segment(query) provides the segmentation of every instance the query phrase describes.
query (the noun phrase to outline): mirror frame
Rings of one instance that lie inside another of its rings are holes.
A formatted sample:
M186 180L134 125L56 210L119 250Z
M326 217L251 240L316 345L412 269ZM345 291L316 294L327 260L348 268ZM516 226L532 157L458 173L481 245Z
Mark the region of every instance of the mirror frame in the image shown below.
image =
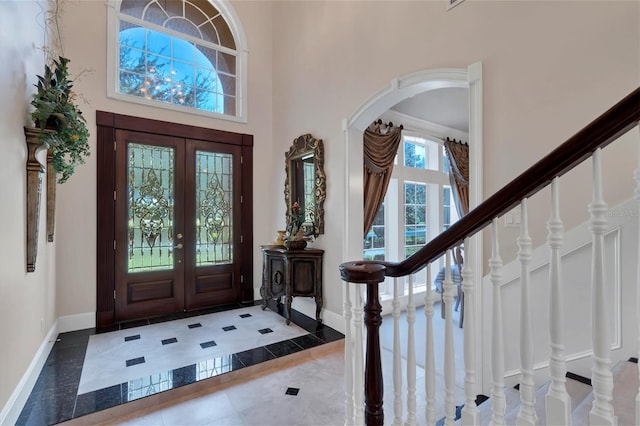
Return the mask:
M314 161L314 198L315 204L314 219L314 223L305 222L305 236L313 235L315 238L320 234L324 234L324 203L326 196L326 176L324 170L324 148L322 139L316 139L310 134L306 134L294 139L293 143L288 152L285 153L285 172L286 176L284 193L285 197L286 213L286 224L291 223L291 192L294 187L292 168L291 163L313 153Z

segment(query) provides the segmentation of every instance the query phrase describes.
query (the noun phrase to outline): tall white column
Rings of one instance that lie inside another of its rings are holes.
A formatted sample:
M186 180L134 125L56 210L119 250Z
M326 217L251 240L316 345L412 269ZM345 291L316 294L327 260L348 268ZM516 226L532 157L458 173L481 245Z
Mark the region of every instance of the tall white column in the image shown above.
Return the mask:
M394 414L393 425L396 426L402 425L403 421L402 386L401 356L400 333L399 323L400 313L399 293L398 288L399 282L399 278L393 278L393 290L392 313L394 323L393 344L393 372L394 394Z
M475 329L476 320L475 299L476 284L473 280L473 264L474 254L468 237L464 245L465 250L464 259L464 267L462 272L464 301L464 317L463 342L465 373L465 404L461 414L462 425L480 425L479 413L475 401L477 393L476 388L476 350L477 352Z
M413 295L414 277L414 273L409 276L407 315L408 330L407 345L407 419L405 425L410 426L416 425L417 421L416 416L416 365L415 342L415 331L414 327L415 321L415 304Z
M432 288L431 265L427 265L427 288L425 296L425 304L424 308L426 325L425 336L425 416L427 425L434 425L436 420L435 415L435 359L434 340L433 323L435 296Z
M353 310L355 335L354 344L354 395L355 425L364 425L364 362L363 347L364 343L363 332L363 312L362 289L365 286L357 285L355 291L354 305Z
M560 215L559 178L555 177L551 185L552 199L552 213L547 225L549 231L548 238L548 243L550 247L550 269L549 286L550 300L549 319L551 352L550 357L550 364L551 384L545 397L546 407L546 418L548 424L554 424L571 425L571 400L566 388L566 359L564 355L564 335L565 321L563 312L565 308L563 293L560 248L562 248L564 228Z
M608 207L603 198L601 163L601 149L597 149L593 155L593 197L589 207L591 218L590 229L592 233L592 337L594 363L592 369L592 378L593 392L595 396L589 418L592 425L617 425L617 420L613 411L612 401L613 395L613 380L610 368L610 314L607 301L608 295L604 275L604 234L607 229L607 223L605 215Z
M504 353L502 303L501 291L502 269L503 264L499 253L498 232L498 224L497 219L494 219L491 226L492 232L491 244L492 250L492 254L489 260L490 270L490 277L493 288L492 304L491 343L492 390L491 396L492 404L492 416L490 425L495 426L501 426L505 424L506 402L504 387Z
M636 183L636 188L635 195L638 202L639 220L639 234L637 252L637 291L637 302L636 311L638 324L640 324L640 142L638 148L638 167L635 172L634 176ZM636 424L640 423L640 385L637 393L635 404L635 418ZM639 330L639 349L638 356L640 360L640 327ZM640 380L640 361L638 364L638 374ZM640 129L637 128L638 133L640 137Z
M517 426L524 425L531 426L537 424L537 415L535 411L536 395L535 383L533 373L534 351L533 318L530 295L530 264L532 256L532 242L528 232L528 222L527 199L521 201L521 214L520 235L517 241L519 248L518 256L521 266L520 280L521 284L520 311L520 352L521 370L520 389L519 387L521 406L516 421Z
M345 363L345 426L352 426L354 423L354 386L353 367L354 361L353 352L354 340L351 332L353 327L352 320L352 310L350 293L351 285L347 282L343 282L343 313L345 320L345 351L344 355ZM356 343L361 345L361 342Z
M455 425L455 366L453 334L453 304L455 288L451 276L451 255L449 249L446 253L446 262L445 279L443 283L444 296L445 322L444 362L445 394L445 426Z

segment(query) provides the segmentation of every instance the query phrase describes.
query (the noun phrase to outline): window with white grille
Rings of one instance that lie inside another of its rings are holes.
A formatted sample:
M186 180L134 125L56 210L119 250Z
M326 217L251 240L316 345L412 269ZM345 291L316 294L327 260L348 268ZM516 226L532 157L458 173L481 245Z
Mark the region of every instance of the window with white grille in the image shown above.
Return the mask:
M113 33L110 37L110 95L124 100L237 120L244 120L244 49L240 49L236 34L239 30L229 13L224 13L222 1L218 6L213 0L123 0L112 4L110 19Z

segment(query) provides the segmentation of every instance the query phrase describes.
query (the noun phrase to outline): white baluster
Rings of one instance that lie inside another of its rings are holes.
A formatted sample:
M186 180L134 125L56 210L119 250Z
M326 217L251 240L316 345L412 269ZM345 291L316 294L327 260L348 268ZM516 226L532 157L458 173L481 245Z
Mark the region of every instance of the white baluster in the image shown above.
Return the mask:
M518 256L521 266L520 331L520 350L521 372L520 389L519 387L521 406L516 421L517 425L535 425L537 421L537 415L535 411L536 392L533 374L534 348L533 321L529 288L530 282L530 273L529 266L532 255L532 242L528 232L528 224L527 199L521 201L521 216L520 235L517 241L519 248Z
M637 252L637 263L638 267L637 274L637 302L636 311L638 324L640 324L640 236L639 234ZM639 231L640 229L640 143L638 149L638 167L635 171L634 175L636 183L636 189L635 193L639 211ZM635 404L635 420L636 424L640 424L640 385L637 393ZM638 355L640 359L640 327L639 330L639 350ZM638 374L640 380L640 361L638 364Z
M435 296L432 287L431 270L430 265L427 265L427 288L425 298L425 304L424 308L426 325L425 338L425 393L426 397L425 416L427 425L432 425L436 422L435 413L435 357L434 342L433 323Z
M614 415L612 403L613 391L613 380L610 368L610 325L608 305L608 293L606 287L604 275L604 234L607 229L607 222L605 216L608 207L603 198L601 167L601 148L593 153L593 198L589 206L591 217L590 229L592 234L592 338L594 363L592 369L592 384L595 398L589 416L591 424L604 425L616 425L617 421Z
M351 284L347 282L343 282L343 313L345 320L345 379L345 426L352 426L354 423L354 412L353 385L354 387L353 374L354 369L353 366L354 361L353 354L353 349L354 343L352 333L352 319L350 294ZM362 342L356 342L358 345Z
M364 366L363 347L364 343L363 336L363 313L362 290L364 286L356 285L355 296L353 311L355 336L354 345L355 352L354 361L354 395L355 425L364 425Z
M453 336L453 303L455 288L451 276L451 258L450 251L446 251L446 262L445 279L443 283L444 294L445 324L444 358L445 394L445 425L455 425L455 366Z
M414 274L410 274L409 278L408 301L407 310L408 336L407 349L407 419L405 424L408 426L416 425L417 421L416 416L416 367L415 344L415 332L414 328L415 318L415 305L413 296Z
M492 223L492 238L491 242L492 250L492 255L489 260L490 270L490 278L493 286L492 307L491 361L492 371L492 391L491 395L492 405L492 417L490 425L497 426L501 426L505 424L506 401L504 387L504 354L503 331L502 302L501 292L502 268L503 264L499 252L498 233L498 223L496 218Z
M394 416L393 425L397 426L402 425L403 410L402 397L402 382L401 359L400 330L399 329L400 307L398 289L398 278L394 278L393 283L393 291L392 312L394 324L393 357L393 371L394 393Z
M562 287L561 261L560 250L563 240L563 223L560 217L559 198L559 178L555 177L551 185L552 199L552 215L547 225L548 229L548 243L550 247L550 276L549 280L550 302L549 320L551 353L550 360L551 385L545 399L547 424L554 424L571 425L571 400L566 388L566 359L564 355L564 330L565 324L563 312L565 308Z
M472 261L473 257L472 248L469 238L467 238L464 245L465 249L465 255L464 267L462 272L464 301L464 322L463 337L464 341L463 345L465 370L465 403L461 417L463 425L479 425L479 413L475 402L476 394L476 372L475 368L476 358L476 336L474 332L476 319L475 316L475 284L473 280L473 268Z

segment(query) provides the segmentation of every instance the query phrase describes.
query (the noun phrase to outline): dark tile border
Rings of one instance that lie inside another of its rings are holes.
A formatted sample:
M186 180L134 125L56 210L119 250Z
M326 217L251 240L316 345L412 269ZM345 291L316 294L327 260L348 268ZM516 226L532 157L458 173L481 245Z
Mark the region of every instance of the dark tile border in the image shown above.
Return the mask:
M114 385L109 387L78 395L77 391L90 335L102 332L122 330L145 325L215 313L257 305L261 305L262 301L235 304L186 313L181 313L144 320L121 323L107 329L89 329L59 334L35 385L15 425L51 425L103 410L170 389L173 389L244 368L344 338L341 333L292 309L292 321L310 334L234 354L215 358L164 372L155 373L159 381L152 384L146 375L145 379L147 384L137 389L130 389L129 382ZM278 309L276 302L272 300L269 304L269 309L285 317L284 309ZM171 375L170 386L168 379Z

